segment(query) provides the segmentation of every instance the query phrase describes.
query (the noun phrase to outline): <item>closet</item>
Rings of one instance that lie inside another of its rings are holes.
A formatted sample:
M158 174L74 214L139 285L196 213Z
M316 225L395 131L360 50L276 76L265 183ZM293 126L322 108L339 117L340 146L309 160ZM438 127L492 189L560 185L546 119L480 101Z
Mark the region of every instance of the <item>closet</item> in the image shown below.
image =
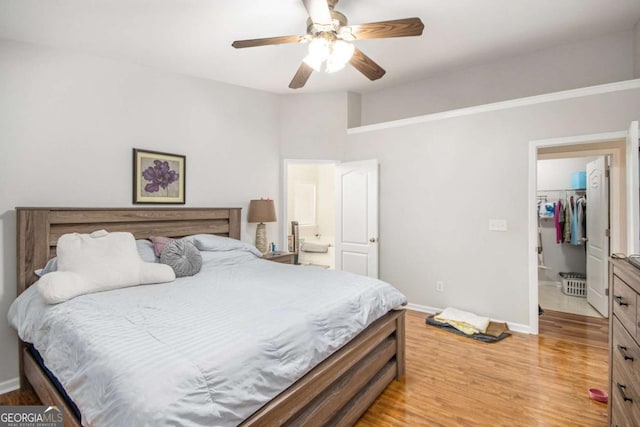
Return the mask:
M608 226L608 182L606 178L606 159L602 157L577 157L538 161L537 203L538 229L538 253L539 301L542 309L566 312L597 317L608 316L607 307L603 307L607 277L602 268L608 256L608 243L601 244L600 232L605 233Z

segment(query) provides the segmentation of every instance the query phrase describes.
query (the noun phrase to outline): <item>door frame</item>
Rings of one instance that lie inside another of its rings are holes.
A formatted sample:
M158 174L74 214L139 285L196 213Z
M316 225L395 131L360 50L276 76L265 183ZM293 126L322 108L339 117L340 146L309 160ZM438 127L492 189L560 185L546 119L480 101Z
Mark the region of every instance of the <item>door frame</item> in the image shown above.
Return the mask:
M539 331L538 312L538 273L537 250L537 229L536 206L538 149L542 148L561 147L567 148L567 153L571 150L570 146L581 146L598 143L611 144L626 140L629 131L622 131L537 140L529 141L528 202L528 239L529 245L528 250L529 296L529 328L531 334L537 335ZM620 246L626 248L626 221L621 221L621 212L611 213L610 218L611 227L616 227L616 241L611 240L610 251L618 251ZM616 199L617 208L621 211L626 204L626 191L616 190L621 193L616 196L609 194L610 203ZM626 184L626 149L622 153L617 154L624 160L625 174L621 177ZM580 157L582 152L574 148L574 152L570 157ZM612 152L619 150L611 148L612 153L600 152L592 155L616 154ZM582 151L589 157L589 151Z
M301 159L283 159L281 194L282 195L281 200L280 209L282 220L279 225L279 233L282 237L282 251L286 246L288 241L289 229L288 206L288 167L291 165L328 165L332 164L337 167L342 161L336 160Z

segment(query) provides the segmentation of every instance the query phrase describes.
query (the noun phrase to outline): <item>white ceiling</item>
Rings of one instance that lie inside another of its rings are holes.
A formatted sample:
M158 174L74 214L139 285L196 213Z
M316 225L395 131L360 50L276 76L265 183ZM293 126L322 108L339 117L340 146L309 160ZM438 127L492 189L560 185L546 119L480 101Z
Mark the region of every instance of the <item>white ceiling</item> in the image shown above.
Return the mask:
M418 16L425 24L424 35L418 37L356 41L358 47L388 71L381 80L372 83L351 67L334 74L313 73L304 89L292 91L288 85L306 52L306 45L299 44L259 47L236 50L230 44L235 40L305 33L307 16L301 0L0 0L0 38L51 46L128 61L162 69L277 93L316 92L334 90L373 91L403 82L416 80L457 67L475 64L632 28L640 18L640 0L341 0L336 8L347 16L351 24Z

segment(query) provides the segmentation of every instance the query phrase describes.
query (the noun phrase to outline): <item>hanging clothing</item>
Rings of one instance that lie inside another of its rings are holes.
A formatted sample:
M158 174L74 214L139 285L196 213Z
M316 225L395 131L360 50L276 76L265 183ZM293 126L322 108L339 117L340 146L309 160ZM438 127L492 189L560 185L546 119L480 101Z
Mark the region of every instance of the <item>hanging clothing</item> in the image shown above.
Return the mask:
M583 209L582 228L582 233L585 238L587 237L587 217L586 219L587 213L587 204L586 195L582 200ZM585 244L585 248L586 250L586 246Z
M564 215L564 209L563 204L560 198L556 203L556 207L554 213L554 222L556 230L556 243L563 243Z
M579 231L581 227L579 227L579 221L582 215L578 210L576 202L573 198L571 198L573 214L571 224L571 236L570 243L573 245L578 245L581 243L580 236L581 233Z
M568 199L569 205L568 212L570 212L569 231L570 231L568 239L566 234L565 235L565 241L573 245L580 245L584 243L584 238L586 235L586 198L583 196L577 198L571 197Z
M586 197L575 195L571 196L565 194L571 190L562 190L566 196L557 200L557 202L546 202L546 196L538 196L543 198L538 200L536 212L539 218L553 218L553 224L555 228L556 244L566 243L574 245L580 245L584 243L586 235Z
M563 231L563 242L571 242L571 225L573 213L572 212L572 197L565 201L565 210L564 208L565 221Z
M572 238L571 243L575 245L579 245L585 242L583 239L586 235L586 198L581 197L576 200L575 205L575 217L574 226L572 226Z

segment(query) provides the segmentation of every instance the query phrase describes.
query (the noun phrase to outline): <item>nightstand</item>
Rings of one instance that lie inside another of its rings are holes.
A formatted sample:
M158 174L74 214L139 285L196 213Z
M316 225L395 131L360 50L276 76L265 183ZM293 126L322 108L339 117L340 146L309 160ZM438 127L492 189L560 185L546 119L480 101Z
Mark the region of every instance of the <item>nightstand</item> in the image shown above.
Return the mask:
M296 253L292 252L269 252L263 255L263 259L276 262L287 264L295 264L295 257Z

